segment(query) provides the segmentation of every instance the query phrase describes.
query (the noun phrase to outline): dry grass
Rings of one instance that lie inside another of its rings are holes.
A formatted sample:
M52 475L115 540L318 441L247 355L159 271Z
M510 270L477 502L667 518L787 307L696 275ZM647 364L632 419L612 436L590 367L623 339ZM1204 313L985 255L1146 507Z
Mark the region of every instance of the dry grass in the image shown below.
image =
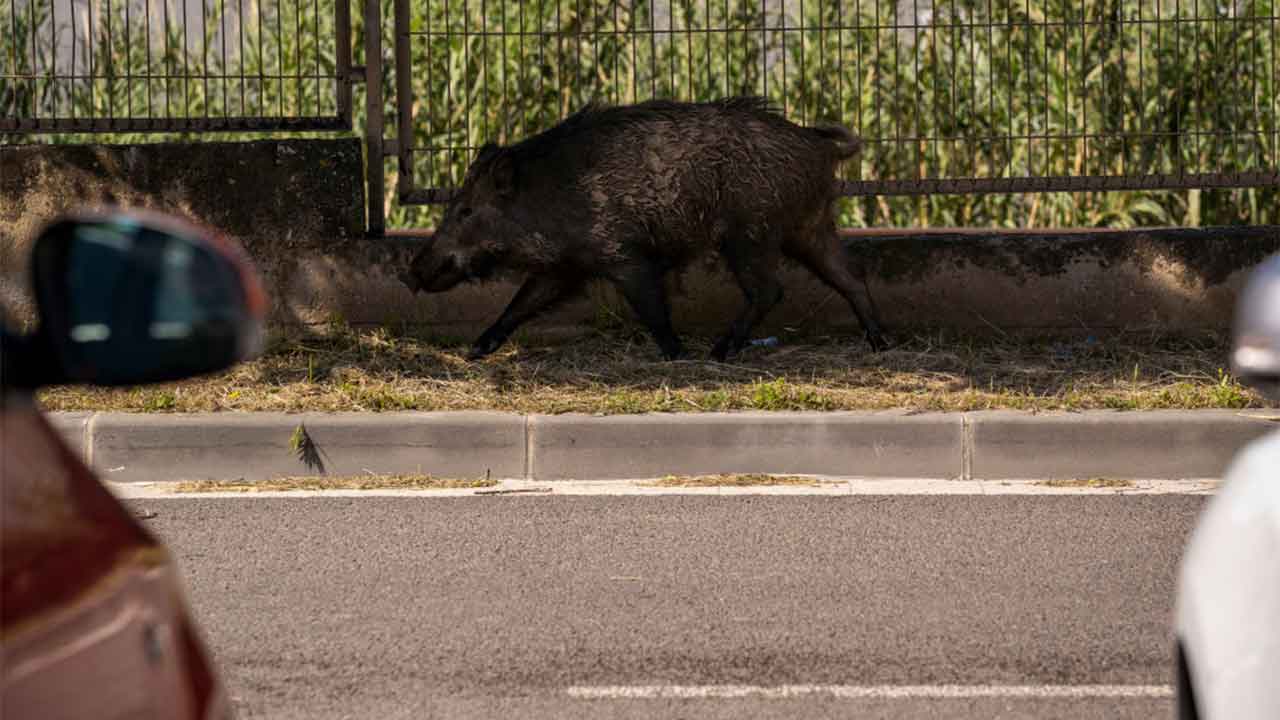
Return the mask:
M398 475L369 475L355 476L293 476L253 482L241 481L191 481L179 483L175 488L176 493L238 492L245 493L275 491L366 490L419 490L466 489L492 487L498 484L496 480L486 479L463 479L441 478L420 474Z
M1127 488L1135 486L1131 480L1123 479L1094 477L1096 478L1054 479L1039 481L1035 485L1057 488Z
M1030 335L983 337L938 332L905 337L895 350L873 355L860 340L849 338L784 338L777 348L752 348L729 365L696 360L662 363L647 336L633 327L587 330L563 342L512 343L484 362L465 361L466 344L377 329L357 330L338 326L322 336L275 337L264 357L219 375L178 383L119 390L78 387L52 388L40 395L50 410L116 410L146 412L220 411L292 411L495 410L544 413L587 412L591 413L688 412L743 410L864 410L897 408L921 411L1004 409L1045 410L1269 407L1224 371L1228 347L1220 337L1177 338L1125 335L1095 341ZM708 342L689 341L694 357L705 357Z
M760 474L721 474L717 475L691 476L680 476L670 475L654 481L643 483L644 486L669 488L682 487L744 487L767 486L817 486L821 484L817 479L809 477Z

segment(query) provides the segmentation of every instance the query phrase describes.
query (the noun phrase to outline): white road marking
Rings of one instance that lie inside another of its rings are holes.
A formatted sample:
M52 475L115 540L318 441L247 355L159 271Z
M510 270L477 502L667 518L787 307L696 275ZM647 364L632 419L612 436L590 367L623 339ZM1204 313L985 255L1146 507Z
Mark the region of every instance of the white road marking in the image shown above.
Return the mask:
M1067 495L1212 494L1217 488L1217 481L1199 479L1177 480L1137 480L1125 487L1051 487L1027 480L998 481L927 479L878 479L817 477L819 484L811 486L699 487L654 487L643 480L535 481L508 479L491 488L483 489L413 490L306 490L196 493L176 493L177 482L155 483L106 482L118 496L127 499L199 498L226 497L246 498L313 497L459 497L483 495L516 496L578 495L641 496L666 495L817 495L838 496L861 495Z
M800 685L776 686L724 685L575 686L567 688L567 695L577 699L602 700L702 699L737 699L741 698L788 699L810 696L822 696L846 699L939 699L1026 698L1030 699L1173 698L1173 688L1167 685L874 685L867 686L847 685Z

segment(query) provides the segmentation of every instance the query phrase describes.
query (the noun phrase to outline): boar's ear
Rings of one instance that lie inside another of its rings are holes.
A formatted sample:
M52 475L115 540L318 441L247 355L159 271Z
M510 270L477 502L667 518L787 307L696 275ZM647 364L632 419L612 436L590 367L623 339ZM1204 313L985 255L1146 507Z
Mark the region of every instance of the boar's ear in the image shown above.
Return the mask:
M514 194L516 182L516 167L509 153L502 153L494 157L490 166L489 173L495 190L500 197L509 198Z
M491 142L487 142L479 148L477 155L474 162L480 162L488 158L497 152L501 148L495 143Z

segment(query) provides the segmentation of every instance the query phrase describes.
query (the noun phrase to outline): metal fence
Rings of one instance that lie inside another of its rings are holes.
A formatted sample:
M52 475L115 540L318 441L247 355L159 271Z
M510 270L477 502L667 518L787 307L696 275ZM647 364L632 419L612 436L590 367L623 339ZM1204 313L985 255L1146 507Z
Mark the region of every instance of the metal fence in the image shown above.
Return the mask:
M95 132L303 130L347 129L351 127L350 5L347 0L0 0L0 132Z
M395 0L398 133L393 147L400 160L400 198L408 203L440 203L462 176L473 152L486 141L510 142L545 128L592 99L623 104L656 97L701 101L736 94L764 94L798 122L833 121L851 126L867 140L862 160L847 166L847 194L910 194L1258 186L1280 185L1280 0Z
M353 126L352 82L366 82L365 127L370 230L382 231L385 155L399 159L398 195L404 203L440 203L460 180L476 149L486 141L512 142L546 128L588 102L629 103L655 97L706 100L741 94L766 95L798 123L840 122L858 131L867 142L861 159L843 167L849 195L909 195L999 192L1280 186L1280 0L359 0L366 67L351 65L351 0L0 0L0 133L346 129ZM394 85L384 97L384 52L394 50Z

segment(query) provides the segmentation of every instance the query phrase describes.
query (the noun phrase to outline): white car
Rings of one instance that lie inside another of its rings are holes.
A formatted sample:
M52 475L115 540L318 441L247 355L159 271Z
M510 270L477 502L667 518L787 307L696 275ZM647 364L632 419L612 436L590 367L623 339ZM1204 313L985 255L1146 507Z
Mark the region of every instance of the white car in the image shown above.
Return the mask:
M1249 720L1280 718L1280 435L1278 431L1251 443L1236 456L1223 479L1222 488L1201 516L1183 559L1176 608L1178 718ZM1255 270L1239 300L1231 364L1236 376L1272 398L1280 398L1280 256L1275 256Z

